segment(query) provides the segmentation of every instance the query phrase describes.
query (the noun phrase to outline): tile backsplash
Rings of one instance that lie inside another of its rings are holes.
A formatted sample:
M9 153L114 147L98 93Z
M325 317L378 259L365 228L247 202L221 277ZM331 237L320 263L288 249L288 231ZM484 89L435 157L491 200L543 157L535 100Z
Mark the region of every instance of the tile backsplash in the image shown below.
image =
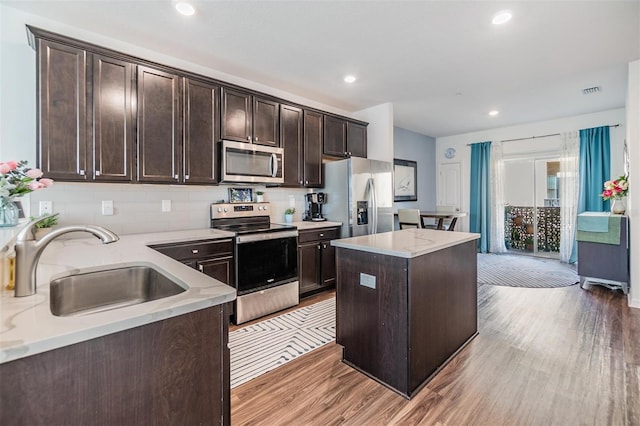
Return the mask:
M60 213L59 220L60 225L79 224L93 224L106 227L117 233L126 234L205 228L209 227L209 207L211 203L221 201L228 202L228 187L251 187L250 185L190 186L138 184L78 183L56 182L52 187L31 193L29 199L31 216L38 216L40 201L51 201L53 205L53 213ZM271 222L284 222L284 211L289 208L291 202L295 203L296 212L293 220L301 220L305 208L304 195L312 190L297 188L267 188L253 186L254 191L259 190L264 192L265 201L271 203ZM102 215L102 201L113 201L113 216ZM171 200L171 212L162 212L162 200Z

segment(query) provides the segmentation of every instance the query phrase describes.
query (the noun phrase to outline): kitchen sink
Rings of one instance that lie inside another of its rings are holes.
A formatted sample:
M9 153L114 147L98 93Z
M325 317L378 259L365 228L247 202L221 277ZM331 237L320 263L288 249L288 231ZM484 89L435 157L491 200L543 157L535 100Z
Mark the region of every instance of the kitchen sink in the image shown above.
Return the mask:
M179 294L187 290L166 275L151 266L128 266L126 267L74 274L56 279L50 282L50 308L53 315L60 316L70 316L85 315L130 306Z

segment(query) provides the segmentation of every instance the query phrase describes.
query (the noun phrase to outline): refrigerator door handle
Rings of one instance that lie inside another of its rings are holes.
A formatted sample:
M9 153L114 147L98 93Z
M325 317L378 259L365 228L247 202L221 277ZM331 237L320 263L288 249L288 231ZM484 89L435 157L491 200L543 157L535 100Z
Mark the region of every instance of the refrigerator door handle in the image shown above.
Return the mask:
M375 182L374 178L370 178L371 192L372 205L373 213L373 227L372 225L374 235L376 232L377 234L378 226L378 208L376 194Z

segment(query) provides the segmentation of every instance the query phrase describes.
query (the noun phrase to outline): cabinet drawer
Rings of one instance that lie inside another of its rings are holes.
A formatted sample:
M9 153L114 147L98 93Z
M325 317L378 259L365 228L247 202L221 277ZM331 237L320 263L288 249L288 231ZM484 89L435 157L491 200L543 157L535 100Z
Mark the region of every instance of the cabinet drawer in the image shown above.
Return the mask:
M150 246L150 247L174 259L179 260L228 255L233 253L233 243L232 239L223 239L225 240L209 241L194 241L182 243Z
M340 234L340 228L326 228L322 229L308 230L303 231L299 231L299 243L303 243L308 242L322 240L330 240L339 238Z

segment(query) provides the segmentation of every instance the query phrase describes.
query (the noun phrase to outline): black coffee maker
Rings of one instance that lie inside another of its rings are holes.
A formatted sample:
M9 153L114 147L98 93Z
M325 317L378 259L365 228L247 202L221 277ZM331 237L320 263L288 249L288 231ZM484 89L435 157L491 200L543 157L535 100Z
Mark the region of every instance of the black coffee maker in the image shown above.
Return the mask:
M326 203L326 194L322 192L317 193L311 193L305 194L305 198L307 207L304 215L303 220L308 221L326 221L322 213L322 205Z

